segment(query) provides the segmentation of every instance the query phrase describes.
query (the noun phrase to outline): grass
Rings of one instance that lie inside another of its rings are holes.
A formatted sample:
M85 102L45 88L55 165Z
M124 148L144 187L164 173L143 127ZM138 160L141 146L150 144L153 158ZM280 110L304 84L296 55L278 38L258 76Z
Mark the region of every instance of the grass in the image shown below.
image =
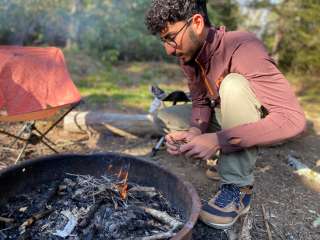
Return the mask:
M117 111L140 112L147 111L153 98L149 91L149 85L156 84L167 92L179 89L185 90L186 86L183 75L177 65L172 64L149 62L142 62L120 63L116 65L110 65L104 64L80 53L66 53L67 63L72 77L81 94L84 98L86 103L86 108L91 109L96 109L105 108L111 110Z
M293 85L298 97L301 104L308 117L310 117L314 119L318 119L319 118L320 108L320 84L319 77L317 76L310 76L306 75L300 76L289 74L288 73L288 78L292 85Z

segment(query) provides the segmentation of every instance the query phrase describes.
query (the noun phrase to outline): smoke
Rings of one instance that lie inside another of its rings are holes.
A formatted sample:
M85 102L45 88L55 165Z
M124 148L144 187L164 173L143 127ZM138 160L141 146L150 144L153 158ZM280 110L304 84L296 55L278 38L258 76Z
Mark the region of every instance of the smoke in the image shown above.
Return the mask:
M28 45L43 45L41 44L66 46L67 44L76 45L80 43L82 34L89 31L91 35L97 36L96 32L101 32L103 26L98 22L103 20L104 16L101 8L102 4L105 14L110 1L90 1L90 4L86 4L83 0L74 0L72 1L64 0L0 0L0 44Z
M52 32L52 28L55 24L54 19L50 19L50 14L40 7L42 5L37 5L40 1L29 1L31 0L23 1L16 0L6 1L1 0L0 3L0 19L1 23L0 30L0 38L1 44L8 44L23 45L29 43L33 43L37 44L44 40L47 36L52 37L52 35L57 36ZM61 32L61 29L54 29L55 33ZM59 19L58 15L55 19Z
M157 39L149 34L144 24L144 13L151 0L136 0L132 1L124 0L0 0L0 44L5 45L24 45L41 46L45 45L79 49L106 59L106 55L110 50L113 56L117 55L121 59L135 60L140 59L159 59L163 58L165 54L162 48L159 48L159 43Z

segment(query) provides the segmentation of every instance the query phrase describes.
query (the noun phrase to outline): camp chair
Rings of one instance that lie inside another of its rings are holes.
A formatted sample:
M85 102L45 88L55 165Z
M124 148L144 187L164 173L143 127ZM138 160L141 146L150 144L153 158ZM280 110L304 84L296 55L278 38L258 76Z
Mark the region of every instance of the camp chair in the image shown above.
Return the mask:
M155 107L154 105L158 105L154 103L162 103L166 108L166 103L170 103L172 106L175 105L180 102L186 103L191 101L191 98L188 93L186 93L183 91L177 90L167 94L161 89L157 86L151 86L150 90L154 97L154 100L152 105L151 108L158 108L161 106L159 105ZM152 157L154 157L162 145L164 144L165 140L165 136L161 136L157 142L152 149L150 155ZM155 112L155 109L152 109L151 112Z
M18 141L23 141L24 144L16 160L18 162L29 144L36 145L42 143L54 152L58 152L53 146L53 142L47 138L47 134L71 111L80 103L81 99L80 95L73 83L66 67L63 54L60 49L52 47L45 48L31 47L7 46L0 46L0 122L6 122L10 123L17 122L26 122L18 133L10 133L8 130L0 129L0 133L4 134L15 139L10 146L13 146ZM36 126L37 120L47 120L56 115L58 117L45 131L41 132Z
M26 122L23 126L18 132L17 134L13 134L0 128L0 133L6 135L15 139L10 145L11 148L18 140L23 142L24 144L14 163L17 163L23 155L29 144L36 145L42 143L50 149L55 153L59 153L53 146L55 145L46 135L58 125L68 113L72 111L81 102L77 102L66 106L61 106L32 113L19 115L15 116L0 116L0 122L16 123L17 122ZM52 122L50 126L44 131L42 132L37 128L36 124L37 120L47 120L58 114L62 111L65 111L56 120Z

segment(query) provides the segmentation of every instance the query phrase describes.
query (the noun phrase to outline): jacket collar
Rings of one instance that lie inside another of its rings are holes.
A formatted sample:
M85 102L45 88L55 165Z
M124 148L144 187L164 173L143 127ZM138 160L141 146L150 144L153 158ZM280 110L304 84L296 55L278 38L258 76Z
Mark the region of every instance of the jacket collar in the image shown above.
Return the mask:
M219 45L220 39L218 39L219 37L217 33L217 29L215 28L210 28L207 35L206 39L203 45L198 53L196 59L195 57L195 61L199 63L204 66L210 59Z

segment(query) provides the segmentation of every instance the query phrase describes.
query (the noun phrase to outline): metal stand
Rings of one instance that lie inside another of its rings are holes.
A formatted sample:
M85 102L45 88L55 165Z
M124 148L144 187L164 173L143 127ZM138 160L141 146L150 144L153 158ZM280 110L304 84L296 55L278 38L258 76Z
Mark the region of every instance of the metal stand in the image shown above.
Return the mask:
M51 150L55 153L60 153L51 145L55 145L51 140L46 137L46 136L57 124L63 120L63 118L77 106L81 103L80 102L75 104L74 104L63 114L43 133L36 127L36 121L27 122L21 129L18 133L19 134L15 135L1 129L0 128L0 133L4 134L11 137L15 138L15 139L10 145L11 148L18 140L24 142L24 144L15 162L16 163L20 160L28 145L30 144L35 145L40 143L41 142L42 143ZM21 136L25 135L25 137Z

